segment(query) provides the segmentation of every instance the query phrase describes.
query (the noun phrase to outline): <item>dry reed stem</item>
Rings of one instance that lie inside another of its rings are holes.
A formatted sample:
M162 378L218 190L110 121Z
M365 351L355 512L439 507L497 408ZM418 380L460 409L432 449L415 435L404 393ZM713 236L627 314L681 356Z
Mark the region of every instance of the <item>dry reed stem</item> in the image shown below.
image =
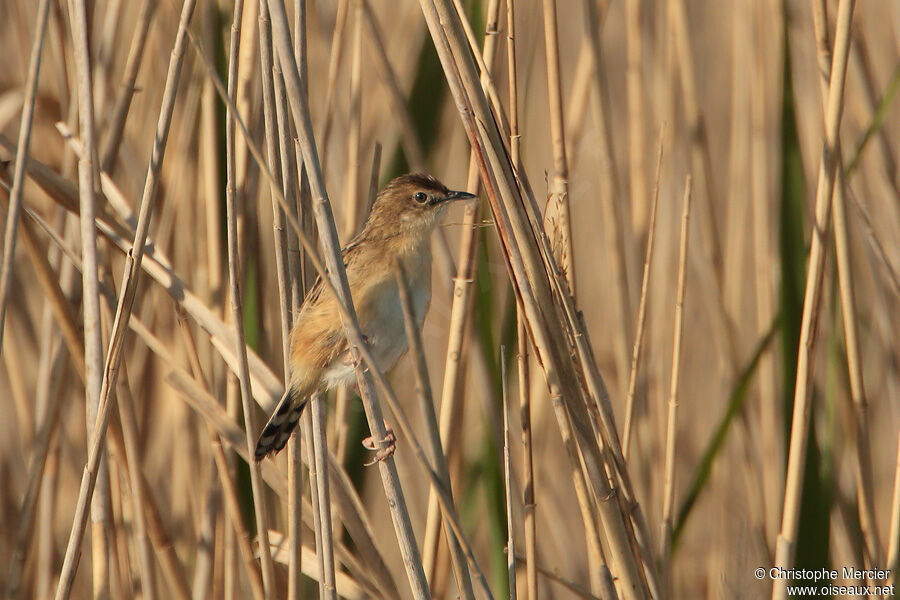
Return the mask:
M501 345L500 352L501 380L503 407L504 436L503 440L503 458L504 480L507 527L507 544L506 548L509 591L510 600L517 600L517 582L515 560L515 525L513 511L513 486L510 456L510 435L509 414L511 409L509 405L505 347Z
M526 582L529 600L538 600L536 514L534 464L531 422L531 389L527 330L525 321L517 308L516 320L517 352L517 369L519 392L519 406L522 431L524 486L522 494L524 513L524 533L526 564ZM519 164L520 158L521 137L519 132L518 103L518 78L515 25L515 0L507 0L507 50L509 89L510 153L512 164ZM508 556L514 557L514 552L508 549Z
M96 233L94 228L96 167L94 162L97 156L91 59L88 42L89 30L86 0L77 0L70 5L74 12L70 20L78 81L77 90L80 133L84 141L85 153L79 158L78 173L82 264L82 297L86 378L85 376L86 439L90 440L96 423L101 401L101 390L104 378L103 365L103 334L101 328L99 289L99 270ZM101 446L95 484L97 493L90 501L93 598L100 599L111 593L109 585L109 509L107 498L109 491L108 466ZM67 562L73 577L78 557L76 553Z
M171 591L178 600L189 600L192 596L184 574L184 570L175 553L172 541L166 532L159 512L149 487L142 473L138 469L137 473L144 503L147 533L154 548L164 577L169 584ZM120 456L125 456L125 443L121 429L116 423L111 423L108 433L111 451Z
M564 122L557 19L556 0L542 0L545 47L545 52L548 86L548 98L554 166L554 173L550 188L551 200L555 205L559 220L558 228L559 264L565 273L571 294L576 295L574 255L568 187L569 169L566 154L565 126Z
M882 565L882 548L875 518L873 480L867 411L868 407L863 377L856 305L848 237L848 227L846 215L846 186L839 140L836 149L834 189L832 199L832 215L841 306L848 371L854 418L852 438L856 446L853 456L856 463L855 475L860 525L862 535L871 564ZM814 31L816 39L821 91L823 106L827 106L831 56L828 35L825 3L821 0L814 2Z
M374 49L375 67L388 89L391 104L400 134L400 141L410 167L413 171L422 171L425 167L424 151L410 113L406 98L401 88L398 76L393 67L387 55L382 33L372 7L368 0L363 0L364 16L369 29Z
M537 565L537 570L540 575L546 579L561 586L571 593L576 597L586 600L616 600L616 596L596 596L577 583L561 576L557 573L541 565ZM517 554L516 560L520 562L524 562L527 560L522 556Z
M33 539L32 533L43 472L44 474L53 434L57 425L62 401L60 393L50 395L50 404L47 406L45 416L34 436L32 458L30 463L26 490L21 503L21 509L18 513L18 524L6 584L6 598L10 600L19 597L21 580L25 569L25 563L28 553L29 540ZM66 357L60 345L54 362L61 363ZM22 221L23 227L27 221Z
M165 149L183 57L187 28L196 0L184 0L178 32L170 61L154 145L141 199L140 212L132 248L127 256L119 303L117 307L99 399L97 422L91 437L88 461L80 487L76 512L56 595L57 600L67 598L72 586L86 520L86 507L93 493L111 404L108 400L109 390L115 384L125 336L125 328L121 325L130 315L149 226L153 198ZM93 147L85 144L90 151L82 160L89 160ZM90 227L93 233L94 221L92 217ZM86 94L91 95L89 85Z
M327 168L329 141L334 115L334 97L338 72L343 51L343 39L351 0L338 0L337 5L334 30L332 36L327 75L325 102L325 114L320 138L321 142L322 171L325 172Z
M458 16L444 0L434 6L422 0L421 5L470 141L479 159L480 167L492 184L488 189L492 208L507 260L528 318L529 327L549 385L560 425L564 429L570 409L585 470L592 487L613 552L614 571L628 597L644 597L645 589L629 541L622 514L617 505L608 501L612 499L597 446L590 429L586 406L577 401L581 396L573 364L563 357L565 344L559 337L560 330L551 328L540 308L554 305L545 277L549 275L555 285L560 285L556 275L559 271L547 247L546 239L540 236L533 194L523 203L496 123L480 87L471 56L465 53L465 42ZM533 245L537 234L540 250ZM470 109L467 100L474 102ZM521 212L524 205L527 215Z
M245 340L241 284L242 274L239 250L236 197L235 112L230 110L226 119L225 137L226 155L226 223L228 254L228 268L232 314L235 337L241 403L248 450L255 446L256 429L254 423L248 361ZM236 102L239 53L242 29L243 0L235 0L228 59L228 95L232 102ZM249 463L254 513L261 547L267 548L268 519L258 462ZM266 599L274 597L275 591L274 571L270 553L261 551L260 556L263 585ZM224 461L218 467L221 475Z
M353 44L351 60L349 122L347 136L347 157L344 178L343 203L345 214L343 236L345 240L352 239L358 229L361 214L365 214L362 204L365 200L360 189L361 136L362 122L362 92L361 83L362 77L363 11L362 0L351 0L353 4ZM342 386L336 393L334 417L335 440L338 448L337 455L342 463L345 459L348 440L345 434L338 438L337 433L342 430L346 435L347 427L347 411L351 396L348 386Z
M52 407L48 408L47 418L35 438L35 457L32 463L32 476L23 503L20 522L17 547L23 548L33 525L34 505L38 488L32 483L37 483L44 468L50 442L58 413L60 399L58 394L53 396L56 400ZM186 581L166 535L162 530L161 521L146 484L141 476L142 489L139 493L146 499L146 509L148 513L148 530L154 545L159 552L160 563L167 578L171 583L180 599L185 600L190 596L187 590ZM24 561L24 553L15 552L11 566L7 592L10 597L15 597L20 576L21 561ZM44 228L51 234L51 239L65 251L75 269L82 270L80 259L48 226ZM118 455L125 456L124 443L118 439L121 435L115 428L110 436ZM28 228L22 230L27 232L23 240L30 241L33 236ZM109 301L112 296L111 290L103 289L104 294ZM26 209L32 218L38 218L27 207ZM27 227L27 220L21 223Z
M288 122L286 93L280 67L274 61L270 18L266 0L259 0L259 37L267 152L271 172L281 179L282 193L289 207L295 207L294 195L296 187L294 172L295 160ZM290 383L290 333L293 322L294 305L299 302L299 256L296 250L296 242L292 233L285 231L283 209L278 202L277 194L272 193L273 222L281 327L283 373L285 387ZM288 598L298 598L300 593L300 575L302 568L302 462L300 455L300 428L297 428L289 441L288 464L289 557L288 582Z
M751 181L753 232L753 241L757 331L761 337L775 316L773 304L775 300L773 271L774 265L773 245L771 233L772 219L767 168L770 152L765 140L767 87L763 50L770 42L771 34L764 21L764 9L762 5L750 2L755 9L751 17L754 27L752 37L755 50L751 66L751 83L753 94L751 105ZM760 358L759 373L760 430L763 462L764 522L768 538L775 533L779 499L782 495L781 486L783 482L780 474L784 459L783 427L781 421L781 409L776 390L775 355L766 351Z
M353 5L353 40L350 81L350 101L347 140L347 156L343 199L345 211L345 239L350 239L357 230L364 200L360 188L360 180L362 112L362 59L363 37L363 0L350 0Z
M450 315L448 325L448 340L445 355L439 424L442 445L453 451L452 436L458 429L462 408L465 367L463 348L468 333L471 329L470 316L473 304L472 290L474 286L478 243L478 231L476 224L479 213L478 202L466 203L460 234L457 270L452 282ZM430 492L423 545L423 561L426 574L431 582L435 579L441 523L438 500L435 494ZM494 64L498 43L497 36L487 33L484 39L484 46L481 52L485 63ZM474 153L470 152L466 190L478 194L479 176ZM490 0L486 12L486 32L496 31L499 17L499 0Z
M166 379L215 430L220 439L225 442L246 461L250 458L242 430L206 390L202 389L191 376L175 365L168 351L158 339L133 319L131 325L142 339L171 369ZM388 597L397 596L396 589L378 550L374 545L372 528L368 521L362 504L346 474L337 468L333 458L329 458L331 465L330 473L335 485L337 506L347 529L358 550L369 565L373 578ZM268 485L281 497L287 496L287 482L282 474L272 462L264 462L262 466L262 475ZM307 510L313 519L319 513L315 510ZM315 467L314 462L310 461L310 466ZM315 494L312 500L317 501Z
M287 186L283 171L290 171L292 160L283 167L281 154L283 137L279 130L283 115L279 115L276 108L276 96L273 69L273 51L271 39L271 27L266 0L259 0L259 21L260 69L262 88L266 151L269 169L273 175L270 186L281 185L283 195L289 200L292 189ZM290 275L287 271L286 236L284 225L284 214L275 193L272 193L273 228L278 291L283 374L285 385L289 383L289 335L292 323L290 311L291 303Z
M721 237L713 209L718 198L714 188L710 153L705 121L699 106L691 36L685 0L677 0L669 5L670 10L668 14L672 27L685 112L691 143L691 171L697 174L698 195L705 203L705 236L701 236L701 240L713 266L717 284L721 289L722 273L722 248Z
M344 573L338 573L336 578L337 592L340 598L348 600L364 600L372 596L375 591L368 587L365 581L358 581ZM279 532L270 529L269 535L273 560L288 566L291 561L282 547L287 544L285 536ZM315 564L317 557L314 549L304 546L303 551L305 564ZM314 579L318 576L317 572L310 568L297 576L304 574Z
M341 317L354 359L359 363L360 348L364 343L350 295L333 216L324 183L324 179L313 136L308 104L303 96L297 63L291 51L291 40L283 1L269 0L270 11L273 19L273 29L279 60L284 71L295 124L314 201L313 206L328 269L328 280L332 281L340 305L346 308ZM416 599L429 597L428 588L408 512L394 461L391 457L378 463L408 578ZM358 382L373 439L386 440L384 421L369 375L361 369L361 362L357 369ZM369 367L377 367L373 361ZM383 440L378 446L384 448Z
M151 550L151 544L146 532L145 500L139 474L141 459L137 433L137 422L126 369L123 364L121 378L117 387L117 403L123 437L127 469L133 509L133 540L137 548L142 597L152 600L157 597L156 585Z
M672 535L675 491L675 461L677 429L677 414L684 318L684 303L686 288L689 227L692 187L692 178L688 174L685 184L681 228L674 323L674 334L665 447L663 506L660 541L660 564L666 574L663 579L666 580L671 567L671 539Z
M112 116L107 127L107 136L100 163L102 171L113 173L124 131L127 117L136 88L135 84L141 63L150 25L157 3L153 0L143 0L141 4L137 18L137 23L122 78L121 88L112 109Z
M34 38L29 60L29 64L19 131L12 185L9 191L9 206L4 237L2 263L0 267L0 352L2 352L4 328L9 291L12 280L12 268L14 260L18 224L23 194L25 170L29 150L42 55L50 4L50 0L41 0L38 7Z
M649 277L653 259L657 211L659 199L661 167L664 147L664 139L666 126L664 123L659 132L656 171L653 198L647 231L647 239L637 320L637 327L634 339L626 398L626 408L622 439L622 452L623 460L627 461L632 434L634 413L635 397L637 387L639 364L643 347L644 330L645 326L649 284Z
M410 352L414 362L416 379L416 394L424 423L424 428L431 467L438 475L452 503L453 499L449 469L442 445L437 417L435 413L434 404L423 343L421 337L417 317L414 312L409 285L402 264L398 262L396 266L396 278L404 316L404 321ZM475 596L464 553L449 524L445 523L444 527L460 597L466 600L474 600ZM444 514L445 522L448 517Z
M590 85L584 92L590 95L592 113L598 128L601 176L600 191L600 201L607 252L611 258L610 263L612 279L615 283L616 292L614 296L618 312L617 326L615 332L617 339L617 370L620 380L624 380L625 374L629 369L629 352L631 348L628 342L632 329L632 317L629 249L631 245L629 233L631 228L622 214L619 202L620 195L617 171L615 166L611 116L606 92L608 88L602 68L600 30L603 23L602 13L606 9L597 6L593 0L582 0L585 34L593 67L589 81Z
M307 441L308 462L308 473L314 528L314 541L317 560L317 574L318 592L320 597L324 595L325 574L325 558L322 549L323 545L322 536L322 513L319 506L320 500L318 480L318 463L315 459L313 444L314 434L313 430L314 426L311 409L308 414L301 417L304 437Z
M37 545L34 594L40 598L50 597L54 575L54 558L55 544L52 520L56 510L60 451L59 437L50 440L46 465L42 468L41 495L38 500L36 522L38 529L32 538ZM42 327L40 343L40 353L36 378L37 388L34 393L35 421L42 426L48 419L51 407L60 405L57 399L63 387L63 381L66 377L62 370L66 361L66 354L49 303L45 303L42 313ZM65 259L57 248L51 246L47 254L51 265L58 270L60 286L66 292L73 292L76 272L71 262ZM61 228L65 228L71 240L74 236L74 220L68 218L65 211L57 207L54 211L56 224Z
M644 109L644 90L642 60L641 5L640 0L628 0L625 4L626 70L626 88L628 113L629 157L629 175L633 233L638 237L643 236L647 226L647 193L645 179L646 173L645 146L645 127L646 117Z
M239 549L248 577L253 596L257 600L266 597L265 586L255 560L250 541L250 535L243 523L237 490L230 474L226 458L220 440L211 440L219 478L223 488L226 508L235 531ZM271 554L261 550L261 563L266 562L262 555L268 555L271 561ZM259 540L267 539L267 535L260 533Z
M825 244L835 183L839 141L839 129L843 105L843 94L849 49L849 37L855 0L841 0L838 9L833 58L830 71L830 81L825 111L825 143L822 151L817 188L815 219L809 257L798 353L797 373L781 528L776 543L775 567L790 568L794 562L797 532L799 525L802 484L809 430L811 393L810 386L813 370L813 353L815 346L817 329L815 325L818 315L824 270ZM772 600L786 599L788 579L780 579L773 582ZM817 1L813 0L814 12Z
M327 449L325 399L318 393L310 399L310 406L312 429L311 445L317 473L315 489L310 493L315 493L318 498L318 510L320 514L317 536L321 541L321 546L316 548L320 555L320 598L337 600L335 579L334 536L329 483L329 467L327 459Z

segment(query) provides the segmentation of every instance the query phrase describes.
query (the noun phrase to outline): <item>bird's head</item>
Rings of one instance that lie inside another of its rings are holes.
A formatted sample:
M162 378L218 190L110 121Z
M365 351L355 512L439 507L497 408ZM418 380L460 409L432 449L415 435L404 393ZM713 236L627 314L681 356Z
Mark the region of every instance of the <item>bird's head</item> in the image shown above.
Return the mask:
M398 235L426 238L433 229L448 206L455 201L472 199L477 196L466 192L450 190L434 177L424 174L407 174L395 178L380 191L375 200L365 227L370 233L386 235L392 237Z

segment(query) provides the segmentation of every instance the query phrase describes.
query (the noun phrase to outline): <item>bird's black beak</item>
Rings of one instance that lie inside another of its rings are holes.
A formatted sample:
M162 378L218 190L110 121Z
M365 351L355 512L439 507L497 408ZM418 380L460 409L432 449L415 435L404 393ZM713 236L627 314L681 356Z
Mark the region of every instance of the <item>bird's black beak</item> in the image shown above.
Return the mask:
M462 191L450 191L444 198L443 200L446 201L467 200L476 198L477 195Z

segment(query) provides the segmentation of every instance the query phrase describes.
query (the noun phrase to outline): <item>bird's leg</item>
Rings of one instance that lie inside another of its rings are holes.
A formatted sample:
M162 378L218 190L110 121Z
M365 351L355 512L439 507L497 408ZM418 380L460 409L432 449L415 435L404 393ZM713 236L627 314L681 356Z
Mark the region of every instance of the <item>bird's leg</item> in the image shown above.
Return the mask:
M382 461L394 454L396 447L396 437L392 429L385 420L384 425L386 430L386 434L384 438L376 442L372 436L367 437L360 442L366 450L377 451L371 462L365 464L364 466L370 466ZM382 444L386 444L384 448L378 448Z
M342 361L344 365L349 366L357 366L353 358L352 353L349 348L342 353ZM366 345L370 344L369 343L369 338L365 335L363 335L363 340Z

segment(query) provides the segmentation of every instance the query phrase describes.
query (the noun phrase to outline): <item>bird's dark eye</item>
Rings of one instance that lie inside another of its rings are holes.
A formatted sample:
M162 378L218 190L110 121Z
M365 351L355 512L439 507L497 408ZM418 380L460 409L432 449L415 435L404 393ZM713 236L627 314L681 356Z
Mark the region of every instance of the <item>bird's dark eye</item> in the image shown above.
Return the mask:
M420 203L424 203L427 199L427 195L423 192L418 192L414 194L414 198L416 202Z

